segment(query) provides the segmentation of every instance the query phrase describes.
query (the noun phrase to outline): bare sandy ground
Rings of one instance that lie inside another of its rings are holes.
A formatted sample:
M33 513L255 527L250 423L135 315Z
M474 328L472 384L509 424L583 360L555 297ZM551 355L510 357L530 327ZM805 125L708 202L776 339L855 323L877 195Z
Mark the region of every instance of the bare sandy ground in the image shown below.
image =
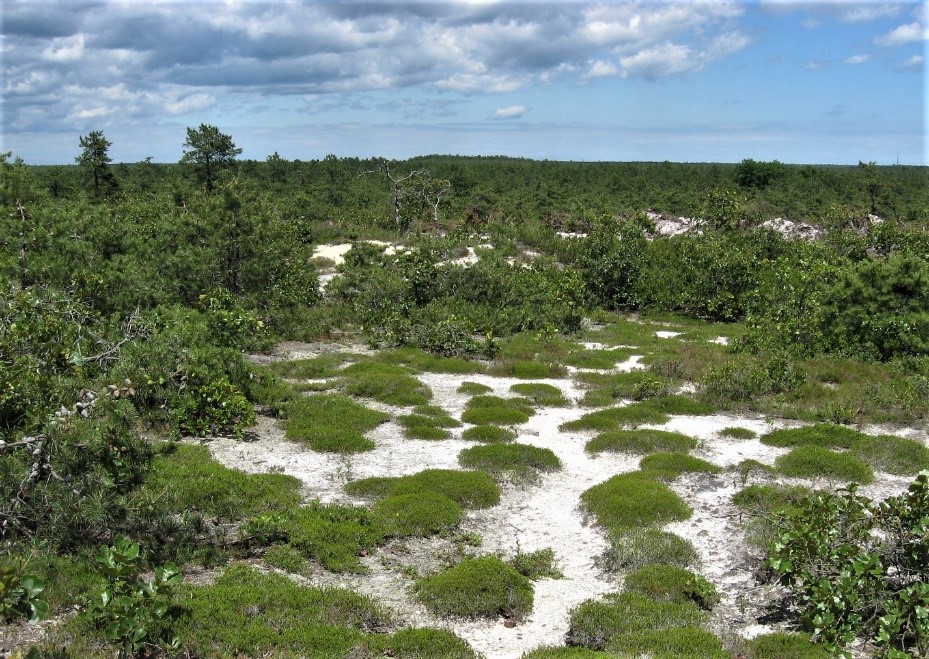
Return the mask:
M461 531L478 533L484 542L469 552L507 556L551 547L564 579L543 579L535 583L535 607L528 619L511 628L499 620L445 620L434 617L411 596L412 575L438 571L461 551L447 539L433 538L391 543L364 559L368 574L345 575L319 571L304 582L316 585L341 586L366 594L395 610L400 625L443 627L453 631L490 659L514 659L539 646L563 644L571 609L583 601L621 588L621 578L598 570L596 562L608 545L602 531L582 514L578 507L580 493L616 474L636 470L640 456L586 453L583 447L593 432L559 432L559 425L589 411L576 405L584 392L570 379L539 380L559 387L571 404L562 408L543 408L518 428L518 441L552 450L561 459L563 470L542 475L537 483L504 484L501 504L485 510L471 511L461 525ZM220 438L208 444L214 456L225 465L253 473L280 472L301 478L307 498L328 502L360 503L345 494L342 487L348 481L371 476L403 475L430 468L456 469L458 452L476 443L462 440L460 427L448 441L406 440L396 422L384 423L369 434L376 444L375 450L350 456L319 453L285 440L275 421L262 417L254 430L258 439L252 443ZM730 500L745 484L736 473L685 475L671 486L695 509L692 519L665 527L694 543L702 561L698 569L717 586L723 598L712 619L718 632L751 636L772 629L757 623L759 597L753 576L758 564L757 551L744 541L745 521ZM732 426L746 427L761 435L773 429L797 424L755 416L678 416L658 428L686 433L700 441L693 454L724 468L749 458L770 464L786 450L763 445L757 439L739 440L720 436L721 429ZM463 381L481 382L501 396L512 396L510 385L524 380L478 375L423 374L420 379L433 390L433 402L459 418L469 397L456 391ZM905 490L911 479L879 474L877 484L861 489L862 493L879 499ZM288 352L292 356L318 355L319 346L302 349L295 343ZM617 369L641 368L638 354L617 365ZM369 405L396 415L410 411L367 401ZM926 441L924 431L900 432ZM835 484L814 483L824 488Z

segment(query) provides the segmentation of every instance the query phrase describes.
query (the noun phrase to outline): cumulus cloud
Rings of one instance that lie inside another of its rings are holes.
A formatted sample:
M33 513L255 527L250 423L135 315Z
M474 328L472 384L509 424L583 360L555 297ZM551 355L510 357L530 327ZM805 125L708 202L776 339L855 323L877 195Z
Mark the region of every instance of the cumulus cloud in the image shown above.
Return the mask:
M904 61L902 66L906 69L921 69L923 65L924 61L924 57L921 55L914 55Z
M520 118L528 112L528 108L522 104L513 106L498 108L494 113L494 118L501 119L511 119Z
M584 75L584 79L587 80L595 78L613 76L619 74L619 68L613 63L609 61L599 60L591 62L590 66Z
M854 55L849 57L844 60L845 63L854 65L863 63L867 62L870 58L870 56L866 54L861 54L859 55Z
M922 41L927 39L927 29L918 21L899 26L892 31L888 33L875 38L875 44L886 46L898 46L916 42Z

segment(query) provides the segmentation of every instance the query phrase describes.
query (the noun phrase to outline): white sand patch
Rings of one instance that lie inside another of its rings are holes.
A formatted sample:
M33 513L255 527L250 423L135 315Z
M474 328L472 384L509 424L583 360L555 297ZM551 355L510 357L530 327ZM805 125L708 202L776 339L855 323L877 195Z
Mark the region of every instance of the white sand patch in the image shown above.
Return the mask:
M559 237L567 239L576 238L586 238L588 234L581 232L555 232Z
M673 338L683 334L680 332L660 330L655 332L655 336L659 338Z
M636 370L643 370L649 367L648 366L640 363L644 356L645 355L632 355L625 361L617 363L615 370L618 372L628 372Z
M626 345L609 345L597 342L580 342L579 345L588 350L601 350L610 351L624 349L636 348L638 346Z
M726 346L729 345L730 340L729 337L723 336L718 336L714 338L709 340L710 343L713 343Z
M313 258L322 257L330 260L337 266L343 263L345 255L352 247L352 243L343 243L339 244L325 244L316 246L313 253ZM397 249L390 243L377 240L365 240L363 242L384 247L390 249Z

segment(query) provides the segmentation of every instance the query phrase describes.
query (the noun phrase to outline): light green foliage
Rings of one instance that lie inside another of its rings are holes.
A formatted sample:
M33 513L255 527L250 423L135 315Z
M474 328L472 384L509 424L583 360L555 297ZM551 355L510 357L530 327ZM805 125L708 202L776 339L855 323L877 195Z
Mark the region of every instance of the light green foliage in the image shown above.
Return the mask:
M402 365L417 371L436 373L462 374L481 373L485 369L482 363L461 357L445 357L417 348L406 347L382 352L374 358L378 361L391 364Z
M602 600L588 600L571 611L567 640L569 644L596 650L602 650L613 645L613 641L626 635L646 631L667 631L676 627L700 625L706 617L694 603L658 602L636 593L607 594Z
M466 468L479 469L498 476L527 469L542 471L553 471L561 469L561 463L557 456L551 450L523 444L511 443L501 444L497 443L478 446L462 450L458 458L460 464Z
M569 402L564 396L559 388L553 385L542 383L519 383L511 386L509 390L531 401L536 405L547 406L567 406Z
M255 424L256 416L253 406L238 389L225 378L220 378L196 387L184 400L177 411L179 432L184 435L200 437L211 435L232 434L239 437L246 428Z
M446 659L479 659L479 655L463 640L449 631L441 629L421 628L405 628L388 637L369 635L366 640L366 645L372 652L401 659L424 659L431 657Z
M769 548L767 563L790 589L799 602L802 625L829 649L836 650L861 637L876 642L889 657L906 657L907 653L924 654L929 650L929 589L927 585L929 549L925 536L926 521L929 516L929 472L923 471L905 493L876 504L858 494L855 487L812 497L789 516L780 534Z
M585 430L613 430L624 426L635 427L646 424L661 424L670 421L670 416L652 406L647 402L643 402L621 407L610 408L589 413L574 421L564 423L559 427L562 431Z
M721 471L719 467L710 462L681 453L654 453L643 458L640 462L640 470L651 470L673 474L675 477L685 473L702 473L715 474Z
M307 558L318 561L327 569L335 572L352 571L363 571L357 557L383 543L385 535L379 518L367 509L349 506L327 505L314 502L309 505L293 511L287 520L286 530L290 545Z
M686 396L676 395L651 398L646 402L637 404L649 407L669 415L680 415L699 416L711 414L715 411L713 407L707 404Z
M665 485L652 479L642 472L633 472L615 476L602 483L587 490L581 495L581 500L586 509L595 516L599 524L612 532L617 534L636 527L653 526L688 519L692 514L692 509L677 495Z
M517 435L513 430L494 425L478 425L467 429L462 434L462 438L466 440L471 440L486 443L494 443L509 442L515 440Z
M520 659L596 659L604 657L609 657L614 655L585 648L573 647L543 647L524 654Z
M371 510L381 521L387 535L402 537L418 536L423 537L448 531L457 525L464 513L460 505L443 495L428 491L420 493L414 493L391 496L376 502Z
M266 563L269 565L292 574L297 574L305 576L312 574L313 569L312 565L303 555L300 551L288 545L275 545L268 548L263 557Z
M609 652L641 656L644 652L655 659L729 659L732 655L723 646L719 638L707 630L693 626L686 626L657 630L641 630L615 636L608 645Z
M214 287L199 296L198 307L206 318L211 336L217 344L242 350L256 350L270 347L268 330L264 322L256 312L245 309L229 291L220 287Z
M341 371L346 384L345 391L351 395L371 398L387 404L402 406L420 405L428 403L432 396L431 391L407 370L401 367L369 361L362 361L350 365Z
M793 359L783 354L766 354L764 359L752 358L743 356L726 362L722 365L711 368L704 378L704 397L717 404L752 401L760 397L787 392L791 392L803 383L804 376Z
M349 494L373 497L383 497L414 493L433 492L449 498L465 508L484 508L492 506L499 502L500 490L489 474L479 471L467 471L431 469L401 477L375 477L359 480L346 484L345 489Z
M388 415L365 407L341 395L320 394L308 396L292 402L286 406L287 419L284 423L287 438L295 441L306 442L315 450L320 451L349 453L369 450L374 447L374 442L363 435L389 419Z
M718 603L720 598L714 585L705 578L686 569L669 565L654 564L640 568L626 575L624 582L625 590L643 595L657 601L684 602L693 602L702 609L711 610Z
M508 406L482 406L467 409L463 412L461 418L463 422L478 425L494 424L499 425L518 425L524 423L529 420L530 414L523 410Z
M144 488L154 495L164 497L172 510L193 510L224 521L241 519L271 511L284 512L298 504L301 500L299 479L281 474L247 474L224 466L215 461L206 447L183 444L174 446L154 460L152 471Z
M545 548L534 552L518 553L509 560L508 564L521 574L533 581L543 578L561 579L564 575L556 568L554 551L550 548Z
M407 438L424 439L447 439L452 435L446 428L458 427L462 424L451 417L441 408L434 406L419 406L414 409L414 414L400 416L397 420L404 429Z
M567 371L560 363L552 362L517 360L509 360L505 359L494 361L487 371L491 374L502 377L513 377L523 379L545 379L565 377Z
M749 429L740 427L726 427L719 432L720 436L736 439L753 439L757 437L757 433Z
M37 622L45 618L49 611L49 603L40 597L45 589L45 582L34 574L23 574L22 569L10 564L0 565L0 617L6 624L23 617L31 623Z
M785 447L812 445L827 448L850 448L854 442L868 439L867 435L846 427L830 424L817 424L798 428L775 430L761 437L761 442L770 446Z
M602 561L606 568L614 571L633 570L649 565L656 564L672 565L684 568L690 567L698 562L698 553L691 542L672 533L654 528L624 530L610 535L610 545Z
M143 651L156 650L177 650L180 645L179 637L172 635L172 621L169 615L170 593L181 580L181 574L176 566L170 563L155 568L153 577L146 581L141 575L140 546L119 535L112 546L101 547L96 559L98 569L108 582L101 593L91 601L86 613L95 626L103 631L106 640L118 647L120 657L134 656Z
M628 349L581 349L569 352L563 359L565 364L579 368L588 369L611 369L615 368L617 364L626 360L633 352Z
M473 617L494 617L501 616L521 620L531 612L533 604L533 586L527 578L494 556L462 560L459 564L440 573L418 580L416 584L416 593L419 600L438 615Z
M784 513L795 509L802 504L813 492L810 488L802 486L761 484L747 486L735 494L732 499L735 505L749 512L765 516Z
M459 393L471 395L478 395L490 392L492 388L486 385L480 383L465 381L458 387L457 392Z
M345 352L329 352L312 358L287 361L272 362L268 367L275 373L284 377L293 378L303 378L314 379L335 377L344 365L355 361L355 357Z
M589 441L585 447L588 452L594 453L604 451L611 451L642 454L658 452L674 452L685 453L697 447L697 440L681 433L650 429L638 429L636 430L616 430L603 433Z
M806 445L794 449L789 453L776 459L775 467L778 472L787 476L803 478L825 478L830 480L868 484L874 481L874 474L870 467L851 455L836 452L816 446Z
M274 654L300 656L344 656L363 636L363 632L381 629L389 623L389 615L370 599L342 589L302 587L285 577L273 574L262 574L243 565L228 567L210 586L186 588L184 601L190 615L184 621L183 635L187 642L200 656L215 657L230 656L244 652L251 656Z
M831 659L835 655L824 646L813 643L807 634L776 632L757 636L746 642L743 653L747 659Z
M867 436L857 439L852 443L849 453L877 470L896 475L914 476L921 471L929 468L929 449L924 444L917 440L889 435L871 437Z

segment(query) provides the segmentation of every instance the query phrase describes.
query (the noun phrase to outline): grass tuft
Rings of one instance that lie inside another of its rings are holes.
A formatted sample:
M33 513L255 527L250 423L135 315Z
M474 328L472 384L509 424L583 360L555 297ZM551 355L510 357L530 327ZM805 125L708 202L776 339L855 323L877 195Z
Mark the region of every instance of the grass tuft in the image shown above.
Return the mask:
M356 572L363 571L358 557L384 542L385 531L377 517L367 509L353 506L327 505L314 502L307 506L296 510L286 522L286 530L290 545L299 551L306 558L316 560L329 570L337 572L351 571Z
M684 453L697 447L697 440L680 433L650 429L640 429L638 430L620 430L603 433L592 439L586 445L585 450L592 453L607 451L640 454L645 454L657 452L677 452Z
M666 565L654 564L639 569L627 575L624 582L625 591L641 594L654 600L680 603L691 602L705 610L711 610L719 602L720 598L715 586L704 577L681 567Z
M346 484L344 488L347 493L357 496L380 498L405 494L428 492L440 494L467 508L485 508L495 505L499 502L500 490L490 475L481 471L468 471L433 469L401 477L375 477L362 479Z
M827 449L812 445L804 445L796 448L789 453L778 458L775 462L775 467L778 472L786 476L801 478L823 478L834 481L853 482L868 484L874 482L874 473L870 467L856 458L852 455L831 451Z
M376 502L372 508L373 513L380 521L387 535L399 537L424 537L448 531L457 525L463 514L463 509L457 503L446 496L425 490L424 492L392 496Z
M421 405L429 402L432 396L431 390L402 367L371 361L365 361L350 365L341 371L345 384L345 391L350 395L369 398L391 405L404 406Z
M555 557L554 552L550 547L533 552L525 553L518 553L508 561L508 564L521 574L533 581L543 578L561 579L565 576L555 565Z
M286 437L291 440L308 443L314 450L326 452L336 452L351 453L374 449L374 442L363 435L389 419L389 415L367 408L344 396L335 394L309 396L290 402L286 408L287 418L284 422Z
M662 564L686 568L695 565L698 561L697 551L691 542L673 533L653 528L633 530L618 534L611 534L609 547L602 560L603 567L612 571L634 570L653 564Z
M873 468L891 474L905 476L914 476L924 469L929 469L929 448L917 440L888 435L873 437L868 436L854 441L850 448L850 454L868 464Z
M457 392L462 394L473 395L478 395L487 393L493 390L491 387L480 383L465 381L458 387Z
M560 407L569 405L569 401L564 396L560 389L556 386L544 383L518 383L510 386L511 391L527 399L536 405L547 406Z
M595 516L600 525L617 534L629 529L647 526L653 526L688 519L693 511L681 498L662 483L655 481L640 471L615 476L606 481L587 490L581 496L581 500L587 510Z
M672 474L675 478L685 473L701 473L716 474L720 472L721 468L705 460L682 453L654 453L643 458L640 462L640 469L658 471Z
M831 659L834 655L821 645L814 643L808 635L797 633L776 632L757 636L743 643L744 647L739 648L741 655L748 659Z
M510 442L516 439L517 435L513 430L494 425L483 424L466 429L461 436L465 440L476 441L486 443L501 443Z
M507 444L488 444L465 449L460 452L458 460L463 467L482 470L497 476L503 475L510 472L528 469L539 471L553 471L561 469L561 462L552 450L524 444L509 443Z
M561 431L592 430L604 431L617 429L624 426L635 427L645 424L662 424L670 421L670 416L654 407L648 402L630 404L624 407L617 407L600 410L589 413L574 421L563 423L560 427Z
M779 447L816 446L823 448L840 448L847 449L856 441L869 437L855 430L842 426L830 424L815 424L815 425L797 428L776 430L763 436L761 442L767 445Z
M492 618L499 616L514 619L523 619L531 612L533 604L533 588L530 580L495 556L466 559L457 565L440 573L416 581L416 592L420 601L434 613L445 616L486 617Z
M738 427L726 427L719 432L719 436L737 439L753 439L758 436L756 432L746 428Z

